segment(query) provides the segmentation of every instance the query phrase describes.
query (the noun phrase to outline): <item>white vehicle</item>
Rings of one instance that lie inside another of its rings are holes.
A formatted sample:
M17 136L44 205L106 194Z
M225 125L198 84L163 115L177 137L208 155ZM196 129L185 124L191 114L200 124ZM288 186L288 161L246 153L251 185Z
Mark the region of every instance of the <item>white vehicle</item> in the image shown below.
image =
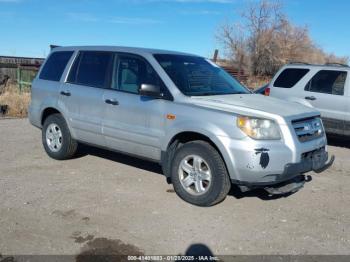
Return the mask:
M282 99L299 103L311 107L315 108L321 112L321 116L327 133L350 136L350 91L348 75L350 67L346 65L338 64L314 65L297 63L295 64L289 64L281 68L275 76L265 91L265 95L268 95Z

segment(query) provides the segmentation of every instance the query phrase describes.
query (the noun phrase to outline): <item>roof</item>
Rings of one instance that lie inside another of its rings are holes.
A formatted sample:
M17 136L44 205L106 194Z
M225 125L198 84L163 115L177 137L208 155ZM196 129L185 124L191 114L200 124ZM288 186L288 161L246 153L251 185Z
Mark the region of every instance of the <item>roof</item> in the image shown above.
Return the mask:
M73 50L99 51L125 52L142 55L149 54L165 54L184 55L197 56L197 55L181 52L165 50L157 49L153 49L134 47L112 46L66 46L64 47L56 47L52 50L56 51Z

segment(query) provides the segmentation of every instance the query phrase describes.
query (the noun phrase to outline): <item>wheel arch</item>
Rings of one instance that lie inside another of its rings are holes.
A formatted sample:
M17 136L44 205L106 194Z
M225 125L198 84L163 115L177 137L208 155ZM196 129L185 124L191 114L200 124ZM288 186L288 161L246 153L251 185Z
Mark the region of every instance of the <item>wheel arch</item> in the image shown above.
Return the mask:
M209 138L210 137L199 132L193 131L183 131L176 134L172 137L168 143L167 148L167 149L175 142L179 142L182 144L192 141L199 140L205 141L212 145L213 147L219 151L219 150L215 143Z
M69 122L61 111L54 107L50 106L49 106L42 110L40 121L41 125L41 127L43 127L45 119L49 116L53 114L60 114L66 122L66 123L73 138L76 139L76 135L74 131L71 127L71 123Z
M214 140L207 135L197 131L181 131L176 134L171 138L167 144L165 151L162 151L161 159L161 163L163 170L165 176L166 176L168 183L171 183L170 178L170 173L172 161L176 150L179 146L188 142L200 140L200 141L204 141L208 143L218 152L222 159L224 163L227 170L228 171L226 160L220 147Z
M45 108L42 112L40 122L41 120L41 125L42 127L44 123L48 116L52 115L53 114L61 114L63 118L63 114L60 111L55 108L51 107L49 107Z

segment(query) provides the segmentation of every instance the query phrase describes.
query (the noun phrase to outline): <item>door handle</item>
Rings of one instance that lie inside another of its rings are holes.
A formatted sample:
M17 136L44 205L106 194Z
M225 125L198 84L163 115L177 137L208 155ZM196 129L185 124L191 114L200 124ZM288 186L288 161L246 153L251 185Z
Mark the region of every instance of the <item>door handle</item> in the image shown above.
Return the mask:
M71 93L67 91L68 92L61 91L60 94L64 96L69 96L67 97L71 96Z
M117 100L107 99L106 98L105 103L113 105L119 105L119 102Z
M313 101L317 99L313 96L309 96L305 97L306 100L310 100Z

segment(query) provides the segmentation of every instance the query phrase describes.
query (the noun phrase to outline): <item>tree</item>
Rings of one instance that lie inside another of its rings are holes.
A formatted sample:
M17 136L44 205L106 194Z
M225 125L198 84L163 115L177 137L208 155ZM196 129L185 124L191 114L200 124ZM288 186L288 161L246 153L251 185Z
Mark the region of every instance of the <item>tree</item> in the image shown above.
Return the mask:
M249 66L249 57L248 50L246 45L247 41L242 29L239 24L232 25L228 24L224 24L221 29L221 34L220 38L234 64L236 64L239 70L239 71L246 70Z
M242 22L234 24L227 23L221 26L217 35L217 38L229 55L231 60L240 68L244 69L254 76L273 76L281 66L289 62L294 61L313 63L347 63L349 59L342 57L337 57L332 54L327 54L313 42L309 35L308 27L302 26L296 26L291 23L283 11L283 6L281 2L277 0L260 0L260 2L250 4L244 11L241 16Z

